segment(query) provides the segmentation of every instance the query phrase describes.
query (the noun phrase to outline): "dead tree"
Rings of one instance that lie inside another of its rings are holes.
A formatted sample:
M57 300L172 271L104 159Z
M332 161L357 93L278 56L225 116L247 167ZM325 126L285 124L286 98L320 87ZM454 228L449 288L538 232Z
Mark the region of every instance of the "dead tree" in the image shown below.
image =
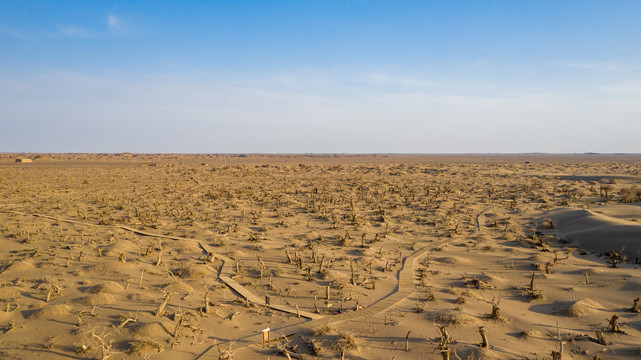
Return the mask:
M411 330L406 334L405 341L405 351L408 352L409 350L409 338L411 331Z
M595 339L598 344L606 346L611 344L604 338L602 331L600 329L596 329L595 331L596 339Z
M158 317L163 315L163 312L167 304L170 300L170 299L173 294L173 292L165 292L165 295L155 314L155 316L159 316Z
M479 347L488 348L490 347L489 343L487 339L486 331L484 326L480 326L479 328L479 332L481 336L482 340L482 342Z
M260 273L259 277L263 279L264 271L266 268L265 264L264 263L260 257L261 256L257 256L257 259L260 265Z
M626 257L623 255L618 251L612 251L608 253L608 255L610 262L612 268L617 268L617 264L626 261Z
M617 314L614 314L609 321L610 332L617 333L621 333L622 331L620 328L618 323L619 317Z

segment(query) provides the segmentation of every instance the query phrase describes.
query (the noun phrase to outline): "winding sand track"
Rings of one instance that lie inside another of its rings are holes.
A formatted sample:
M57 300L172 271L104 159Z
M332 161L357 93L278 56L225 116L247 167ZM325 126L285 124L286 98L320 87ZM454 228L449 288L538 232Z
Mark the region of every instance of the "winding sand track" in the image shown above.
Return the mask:
M285 305L273 304L269 308L298 315L312 320L297 324L271 330L276 336L272 337L272 341L282 337L286 337L298 333L309 331L320 324L336 324L361 318L371 317L383 312L409 297L415 292L414 275L414 266L418 259L432 248L450 242L451 238L431 243L427 246L416 251L404 259L402 266L397 275L398 283L395 291L382 298L365 309L347 311L341 314L328 316L299 310ZM69 223L95 227L104 226L109 226L122 229L143 236L148 236L176 240L195 241L206 253L215 254L215 252L206 245L195 239L157 234L119 225L101 225L65 219L42 214L30 213L8 210L0 210L0 212L39 217ZM233 259L225 256L216 254L216 258L222 260L222 267L219 277L225 284L243 297L253 303L265 306L265 299L253 293L232 278L232 265ZM263 338L262 331L257 334L234 340L231 346L232 350L262 343ZM213 345L195 358L200 359L218 358L218 356L208 353L215 347Z
M385 311L409 297L415 292L414 275L414 265L421 256L426 254L432 248L449 242L452 239L447 239L441 241L430 243L430 246L418 250L404 259L402 268L398 273L398 284L395 291L382 298L367 308L355 311L348 311L338 315L334 315L316 319L299 324L287 326L281 328L271 329L276 336L272 337L271 341L283 337L287 337L299 333L308 332L320 324L338 324L347 321L370 317L377 315ZM257 334L234 340L230 347L234 350L249 346L262 344L263 338L262 332ZM215 347L212 345L195 359L211 359L218 358L216 355L208 353Z

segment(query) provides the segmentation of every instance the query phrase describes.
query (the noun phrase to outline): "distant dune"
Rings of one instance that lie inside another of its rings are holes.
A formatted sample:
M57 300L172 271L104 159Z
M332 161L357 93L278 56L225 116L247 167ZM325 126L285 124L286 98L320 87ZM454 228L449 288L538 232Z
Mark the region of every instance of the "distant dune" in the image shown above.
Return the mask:
M623 205L596 207L591 210L561 209L554 211L551 217L556 228L566 239L577 244L580 248L597 253L602 253L614 250L620 251L633 261L637 255L637 251L641 250L641 222L638 215L641 211L641 202L633 205Z

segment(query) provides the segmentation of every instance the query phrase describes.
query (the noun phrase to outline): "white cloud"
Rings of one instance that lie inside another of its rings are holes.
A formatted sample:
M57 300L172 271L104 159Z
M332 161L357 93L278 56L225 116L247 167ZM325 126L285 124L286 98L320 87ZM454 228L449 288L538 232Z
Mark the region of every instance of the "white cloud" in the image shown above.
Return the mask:
M121 28L121 21L117 16L112 14L108 14L107 17L107 26L111 29L117 30Z

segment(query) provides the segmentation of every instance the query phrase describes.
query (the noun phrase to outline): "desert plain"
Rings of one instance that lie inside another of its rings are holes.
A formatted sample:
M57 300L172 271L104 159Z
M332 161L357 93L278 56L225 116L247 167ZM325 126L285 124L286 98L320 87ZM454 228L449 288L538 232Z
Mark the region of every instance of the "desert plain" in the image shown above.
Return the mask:
M442 359L641 359L641 315L638 302L641 295L641 155L438 155L84 154L0 154L0 359ZM33 159L31 163L16 163L19 158Z

